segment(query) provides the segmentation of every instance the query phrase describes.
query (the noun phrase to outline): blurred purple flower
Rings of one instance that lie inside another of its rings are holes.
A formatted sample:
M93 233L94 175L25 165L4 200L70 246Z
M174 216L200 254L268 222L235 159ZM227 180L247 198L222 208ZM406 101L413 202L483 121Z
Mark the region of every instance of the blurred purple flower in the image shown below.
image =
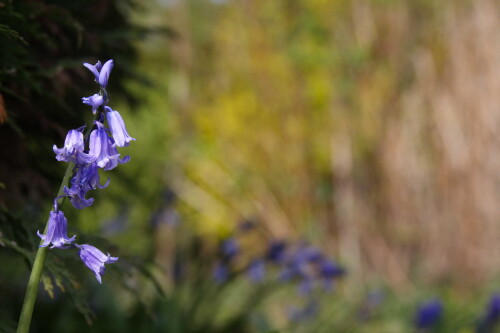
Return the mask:
M341 267L332 261L330 260L325 259L319 264L320 266L319 271L321 276L325 279L333 279L337 277L339 277L345 274L345 270Z
M320 277L323 281L323 286L324 290L329 291L333 290L334 279L343 276L345 273L345 269L334 262L328 259L323 259L319 264L318 262L319 268L319 273Z
M67 236L67 220L64 215L63 211L56 211L58 212L51 211L48 222L47 233L43 236L38 230L37 232L38 236L44 241L40 247L45 247L52 243L51 248L57 247L58 248L63 248L73 242L76 236L69 238Z
M221 249L222 255L225 260L230 261L239 253L240 249L239 245L235 239L233 237L225 239L221 245Z
M305 265L304 266L305 262L301 260L297 260L297 258L288 258L284 264L279 275L279 279L283 281L289 281L297 277L299 278L303 278L307 277L307 273Z
M299 283L297 287L297 290L300 295L303 296L309 295L313 290L314 288L314 280L313 278L309 276L305 276Z
M277 263L281 263L283 260L285 256L286 247L286 243L285 242L280 240L281 241L275 241L271 242L268 248L266 256L266 259L272 262Z
M429 328L436 324L442 316L443 312L443 306L440 300L436 299L432 299L420 305L417 311L415 319L415 324L418 329L422 329Z
M124 122L119 112L114 110L107 106L105 108L106 112L106 116L110 130L117 146L120 147L128 146L130 141L137 140L131 137L128 133Z
M83 97L82 100L83 103L88 105L92 107L92 111L94 115L95 114L98 108L104 103L104 99L101 95L97 94L95 94L89 97Z
M494 294L491 298L486 309L486 313L478 322L476 330L476 333L487 333L496 332L495 327L497 323L500 318L500 294Z
M95 276L99 283L102 283L102 276L105 272L105 264L115 263L118 259L118 257L111 257L108 252L107 256L101 251L93 246L86 244L81 245L75 244L76 247L80 249L79 256L86 266L94 272Z
M318 306L317 302L313 300L309 300L307 304L303 307L299 308L295 306L293 307L289 307L288 313L288 317L292 322L296 323L304 321L310 319L316 315L318 311Z
M89 156L83 152L84 148L84 139L83 135L80 131L76 130L70 130L67 134L63 148L59 148L55 145L53 146L53 150L56 154L56 158L58 161L73 162L78 164L81 163L86 163L90 161Z
M213 270L212 275L214 279L217 283L222 283L226 282L229 276L229 271L226 265L222 264L221 262L217 262Z
M319 263L323 259L323 255L317 248L310 246L303 248L301 255L305 258L303 259L309 262L315 263Z
M486 318L486 320L490 322L494 322L500 319L500 294L494 294L491 298L487 311Z
M247 270L247 274L250 280L255 283L261 282L264 279L266 271L264 261L261 259L254 259L250 264Z

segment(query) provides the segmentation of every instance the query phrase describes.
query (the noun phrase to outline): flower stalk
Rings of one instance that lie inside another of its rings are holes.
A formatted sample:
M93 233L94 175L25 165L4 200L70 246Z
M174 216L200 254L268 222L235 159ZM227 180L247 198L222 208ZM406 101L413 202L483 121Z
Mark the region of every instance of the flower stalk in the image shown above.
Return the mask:
M41 247L45 240L41 239L33 264L29 279L25 296L17 329L17 333L28 333L29 331L32 315L40 282L49 247ZM64 194L64 187L68 185L71 177L73 175L76 164L73 162L69 162L56 197L56 204L60 206L64 201L66 197ZM90 130L94 121L98 118L99 113L96 113L89 125L85 137L85 141L90 134ZM48 230L49 221L48 220L43 233L46 234Z
M67 234L67 221L63 211L59 210L66 197L70 198L72 206L77 209L83 209L93 204L94 198L85 198L88 191L106 187L109 183L109 179L103 186L99 181L99 169L105 171L113 169L119 164L127 163L131 157L127 156L121 158L117 148L126 146L135 139L129 136L122 118L119 113L107 106L109 99L106 89L111 71L113 67L113 60L108 60L103 66L99 61L96 65L84 64L95 76L95 80L100 86L99 94L82 98L82 102L92 107L93 119L86 127L85 134L83 128L71 130L67 134L64 146L59 149L55 144L53 148L57 160L69 163L66 170L43 234L37 233L41 241L34 260L18 325L17 333L28 333L38 290L49 248L66 249L78 249L80 259L94 274L98 282L102 284L102 276L105 272L105 264L115 263L119 258L106 254L89 244L79 244L73 243L76 236L69 238ZM107 119L109 129L102 123Z
M39 247L36 254L28 283L26 292L17 329L17 333L28 333L30 325L35 302L40 282L48 251L48 247ZM71 162L68 166L59 191L58 196L62 195L65 184L68 182L75 164ZM48 224L47 222L44 232L45 234L48 228ZM40 245L45 241L42 239Z

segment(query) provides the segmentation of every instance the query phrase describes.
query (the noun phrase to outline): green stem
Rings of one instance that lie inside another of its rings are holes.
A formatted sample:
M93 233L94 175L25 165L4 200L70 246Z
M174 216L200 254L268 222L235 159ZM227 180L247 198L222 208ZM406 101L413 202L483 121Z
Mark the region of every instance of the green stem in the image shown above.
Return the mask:
M41 278L48 251L48 247L39 247L36 254L28 283L26 292L17 329L17 333L28 333L29 331L32 315ZM64 195L64 187L68 184L76 166L74 162L69 162L69 163L62 181L57 197ZM94 121L98 119L100 113L98 110L86 132L84 141L86 141L89 136L93 126ZM57 205L60 206L64 202L65 197L57 198ZM48 222L45 227L44 234L47 234ZM43 245L43 240L41 240L40 245Z
M29 280L17 329L17 333L28 333L32 315L40 281L42 274L48 251L48 247L39 247L34 261ZM57 196L63 195L64 186L68 183L69 179L72 175L75 164L76 163L70 162L66 171ZM46 234L48 226L48 222L43 233ZM64 198L60 199L62 201L57 203L61 205ZM41 240L40 245L43 244L43 240Z

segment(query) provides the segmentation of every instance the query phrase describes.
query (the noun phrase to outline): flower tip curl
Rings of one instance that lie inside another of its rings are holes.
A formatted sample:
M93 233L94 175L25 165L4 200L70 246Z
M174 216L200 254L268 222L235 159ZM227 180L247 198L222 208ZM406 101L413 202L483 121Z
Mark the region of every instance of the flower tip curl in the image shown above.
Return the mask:
M102 88L106 88L108 84L109 76L114 66L114 63L112 59L110 59L103 65L101 70L100 71L98 79L98 81Z

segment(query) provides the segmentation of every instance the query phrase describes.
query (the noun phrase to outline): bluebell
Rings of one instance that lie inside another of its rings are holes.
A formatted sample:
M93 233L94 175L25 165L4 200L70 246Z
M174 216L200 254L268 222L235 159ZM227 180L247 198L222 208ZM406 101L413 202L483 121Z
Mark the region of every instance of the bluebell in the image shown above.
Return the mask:
M49 217L47 231L45 235L42 235L38 230L37 232L38 236L44 241L40 247L45 247L52 244L51 248L64 248L69 245L73 242L76 236L69 238L67 236L67 220L62 211L51 211Z
M92 198L86 199L86 195L88 191L99 188L105 188L109 183L109 177L107 181L104 185L100 185L100 177L98 172L98 168L96 163L91 163L84 165L79 165L77 171L71 180L71 188L64 187L64 193L71 197L71 202L74 207L78 209L82 209L87 207L93 204L94 199Z
M124 122L119 112L110 108L109 106L105 106L107 121L111 132L117 146L120 147L128 146L130 141L136 140L132 138L128 133Z
M79 255L81 259L84 263L94 274L99 283L102 283L102 276L105 272L105 264L115 263L118 259L118 257L111 257L108 252L107 255L95 247L91 245L85 244L81 245L75 244L76 247L79 248Z
M101 95L97 94L94 94L94 95L87 97L83 97L82 100L83 103L88 105L92 107L92 111L94 115L95 114L98 108L104 103L104 99Z
M112 161L118 160L119 156L116 150L113 146L113 142L108 138L106 131L100 123L96 122L98 127L91 132L89 143L89 155L92 159L92 162L96 162L98 167L108 170L112 169L116 164Z
M94 74L95 80L97 82L101 85L101 87L105 89L107 87L110 74L114 64L113 60L112 59L107 61L106 62L103 66L99 60L95 65L92 65L88 63L87 63L82 64Z
M53 146L53 150L56 154L56 160L61 161L79 163L86 163L91 161L91 159L84 151L84 139L83 135L80 131L76 130L70 130L67 134L63 148L59 148L55 145Z

